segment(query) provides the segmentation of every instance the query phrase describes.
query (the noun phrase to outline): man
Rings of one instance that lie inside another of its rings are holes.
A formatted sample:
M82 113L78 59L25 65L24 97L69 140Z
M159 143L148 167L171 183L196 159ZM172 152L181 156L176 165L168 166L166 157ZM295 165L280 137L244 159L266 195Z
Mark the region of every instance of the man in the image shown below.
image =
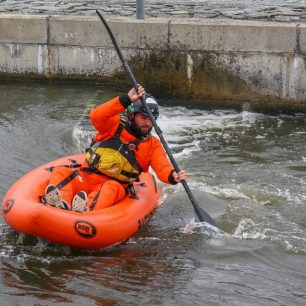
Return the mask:
M65 209L71 209L78 212L94 209L101 209L111 206L123 199L126 195L126 189L130 183L137 180L141 172L147 172L151 166L161 181L170 184L176 184L187 179L185 171L175 172L159 140L151 134L153 125L140 99L143 95L153 115L156 120L159 114L158 104L151 96L146 94L143 87L139 85L138 94L133 87L126 96L117 97L93 109L90 114L90 118L97 131L92 144L86 154L86 160L81 166L79 170L75 170L65 167L58 167L53 169L49 184L46 189L45 201L47 205L55 206ZM126 110L126 120L122 120L120 114Z

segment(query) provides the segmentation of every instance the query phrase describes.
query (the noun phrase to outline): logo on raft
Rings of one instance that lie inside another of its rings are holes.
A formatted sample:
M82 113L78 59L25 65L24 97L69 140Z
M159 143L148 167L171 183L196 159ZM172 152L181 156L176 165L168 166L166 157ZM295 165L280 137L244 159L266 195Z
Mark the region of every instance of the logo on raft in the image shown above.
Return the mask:
M74 226L77 233L81 236L85 238L91 238L95 236L97 232L95 226L87 221L79 220L75 222Z
M13 206L15 201L13 200L15 199L11 199L7 200L4 204L3 202L2 209L4 213L5 214L6 214L10 211Z

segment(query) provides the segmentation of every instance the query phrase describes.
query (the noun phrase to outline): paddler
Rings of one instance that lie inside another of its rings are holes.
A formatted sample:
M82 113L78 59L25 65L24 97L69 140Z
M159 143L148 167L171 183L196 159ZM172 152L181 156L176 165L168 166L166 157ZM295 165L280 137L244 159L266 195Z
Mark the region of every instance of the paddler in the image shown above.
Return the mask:
M45 203L49 205L80 212L88 210L107 208L122 200L126 195L127 190L133 193L132 183L138 180L140 173L149 171L150 166L154 171L158 178L165 183L176 184L187 179L184 169L177 173L172 166L159 139L151 134L153 125L140 99L144 97L149 108L156 121L159 115L159 106L153 96L146 94L143 87L139 85L138 92L133 88L126 95L114 98L94 108L90 113L90 119L97 132L93 139L91 146L87 150L85 161L78 170L67 167L57 167L53 169L45 194ZM125 111L124 118L120 115Z

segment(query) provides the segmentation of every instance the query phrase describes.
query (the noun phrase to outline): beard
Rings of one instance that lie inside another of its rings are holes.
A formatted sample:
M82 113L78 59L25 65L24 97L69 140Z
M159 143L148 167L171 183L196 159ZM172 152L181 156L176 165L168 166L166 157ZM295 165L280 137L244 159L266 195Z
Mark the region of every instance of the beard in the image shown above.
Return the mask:
M137 126L134 122L128 126L128 130L135 136L138 137L146 137L150 135L152 128L152 126L145 125L141 126Z

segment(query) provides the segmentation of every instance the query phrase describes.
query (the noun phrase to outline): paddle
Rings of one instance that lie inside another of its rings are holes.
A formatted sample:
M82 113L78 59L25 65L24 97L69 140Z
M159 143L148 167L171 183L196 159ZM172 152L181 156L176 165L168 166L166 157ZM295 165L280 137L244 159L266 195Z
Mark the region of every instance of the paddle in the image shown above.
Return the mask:
M107 23L103 17L97 9L96 12L104 25L111 39L119 57L133 85L136 90L136 92L138 88L138 84L132 72L128 63L125 59ZM176 162L162 134L161 130L157 124L143 96L141 101L147 112L156 132L159 137L162 144L176 172L180 171L179 167ZM198 218L201 222L205 222L217 227L215 221L197 204L195 199L186 181L182 181L185 190L194 208L194 210Z

